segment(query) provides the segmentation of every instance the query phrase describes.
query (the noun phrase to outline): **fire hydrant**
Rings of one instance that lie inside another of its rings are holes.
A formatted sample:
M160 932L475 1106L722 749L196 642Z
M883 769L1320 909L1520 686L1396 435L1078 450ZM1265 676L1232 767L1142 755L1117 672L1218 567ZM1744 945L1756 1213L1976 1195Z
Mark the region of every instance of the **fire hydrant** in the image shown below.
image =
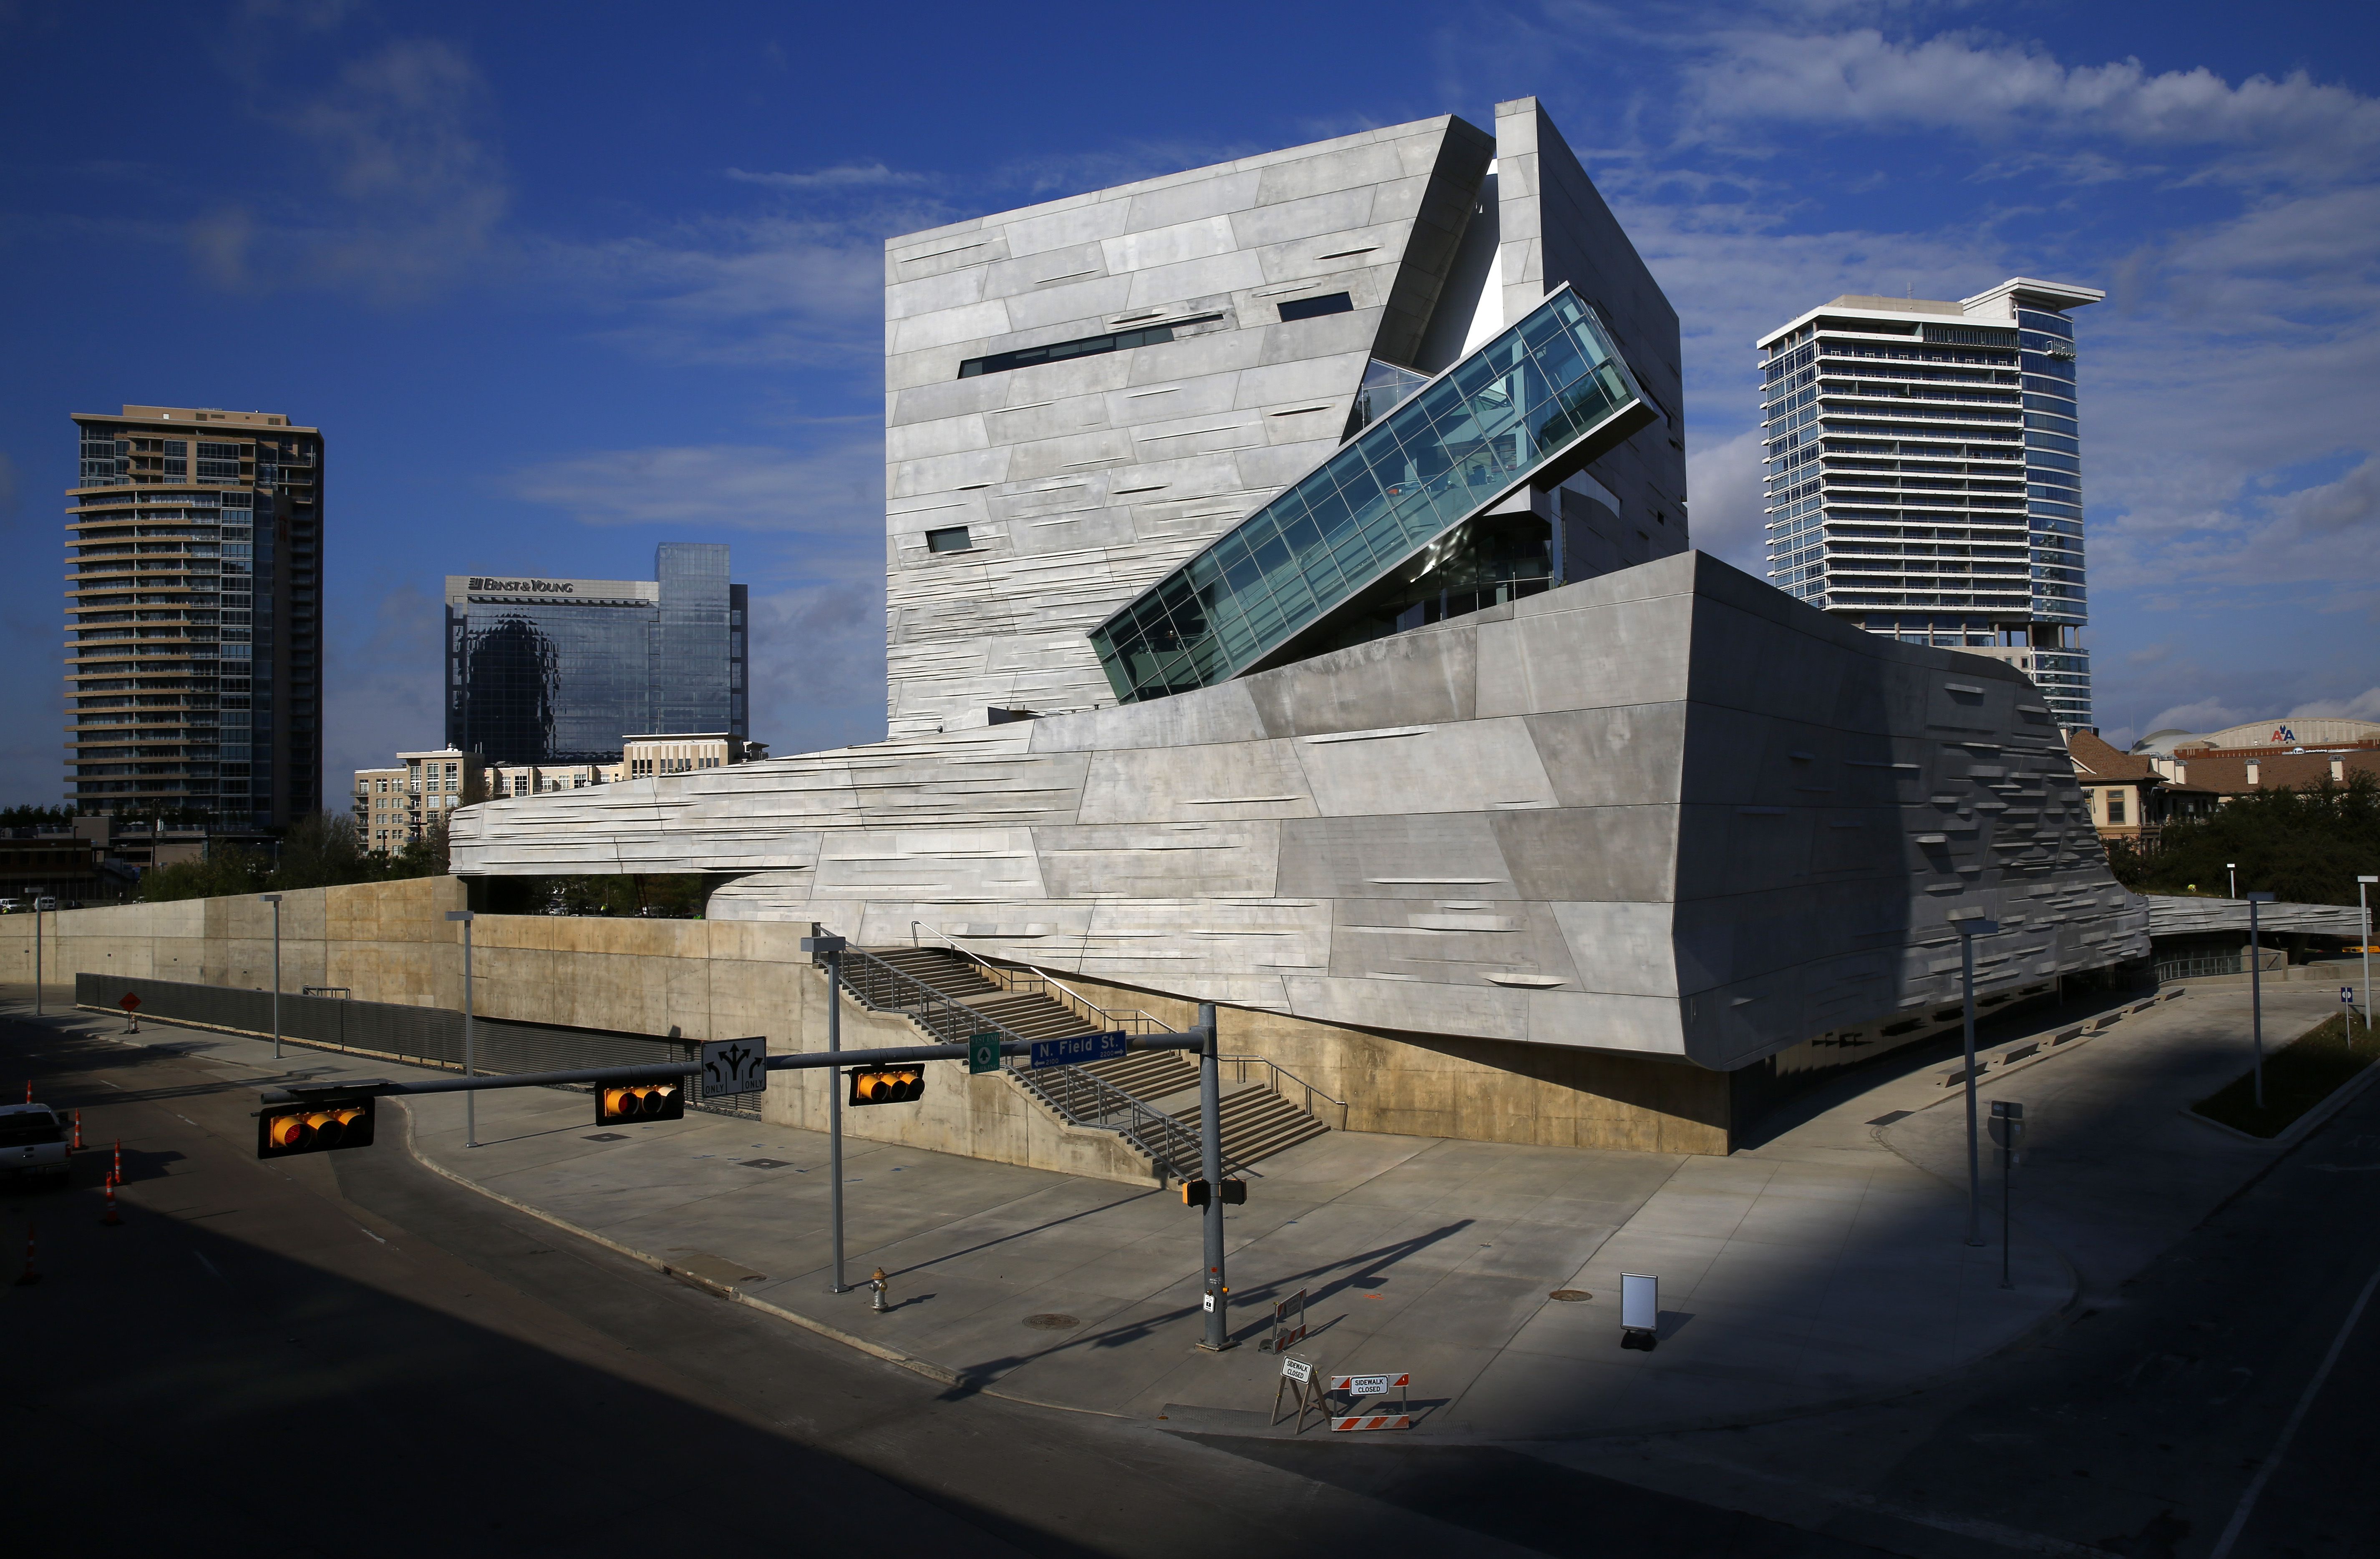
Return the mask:
M871 1310L877 1313L886 1313L889 1310L886 1300L889 1287L888 1274L880 1266L874 1271L868 1285L872 1290Z

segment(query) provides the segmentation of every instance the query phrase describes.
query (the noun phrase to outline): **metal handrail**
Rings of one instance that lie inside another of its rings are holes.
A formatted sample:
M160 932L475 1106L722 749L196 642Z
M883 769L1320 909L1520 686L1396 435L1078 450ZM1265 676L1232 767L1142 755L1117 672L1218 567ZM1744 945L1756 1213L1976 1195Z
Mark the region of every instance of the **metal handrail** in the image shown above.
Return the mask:
M1267 1057L1253 1056L1221 1056L1220 1061L1234 1064L1235 1070L1234 1081L1245 1082L1247 1067L1252 1064L1263 1066L1271 1072L1270 1091L1279 1096L1286 1097L1282 1084L1284 1081L1302 1089L1305 1094L1304 1111L1310 1116L1315 1115L1314 1103L1318 1099L1337 1108L1340 1114L1339 1130L1345 1130L1349 1107L1347 1102L1330 1095Z
M1074 1065L1034 1070L1017 1068L1013 1057L1003 1057L1003 1070L1071 1124L1118 1132L1174 1178L1196 1178L1195 1167L1185 1175L1180 1165L1197 1166L1200 1155L1196 1135L1174 1117ZM945 995L861 949L846 946L840 956L843 985L869 1009L897 1011L943 1043L964 1043L970 1033L996 1030L1005 1042L1025 1040L1003 1023Z
M1019 988L1012 982L1019 972L1031 976L1043 989L1026 991L1023 994L1059 993L1087 1021L1100 1028L1131 1033L1159 1032L1172 1034L1182 1032L1143 1009L1134 1009L1128 1014L1097 1005L1038 967L1019 962L1013 969L993 964L936 927L913 919L912 925L913 947L921 928L978 966L1008 989Z

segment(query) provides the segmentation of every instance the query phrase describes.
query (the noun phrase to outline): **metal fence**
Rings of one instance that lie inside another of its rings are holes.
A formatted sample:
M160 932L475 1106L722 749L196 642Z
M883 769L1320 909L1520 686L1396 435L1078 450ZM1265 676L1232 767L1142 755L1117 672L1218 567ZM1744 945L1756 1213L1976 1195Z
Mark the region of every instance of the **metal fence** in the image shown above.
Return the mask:
M458 1010L283 992L280 1001L280 1032L286 1044L459 1071L463 1065L463 1018ZM663 1036L542 1024L481 1017L473 1021L473 1060L478 1070L493 1074L699 1060L698 1043ZM76 1002L81 1008L115 1010L128 993L139 997L140 1017L259 1035L273 1033L272 992L164 980L77 973ZM754 1119L760 1114L754 1095L729 1095L714 1103L703 1099L699 1074L687 1079L688 1106Z
M2240 952L2168 959L2155 961L2155 979L2159 985L2178 981L2244 974L2247 971L2247 953ZM2262 956L2261 970L2267 973L2287 968L2287 953L2279 950L2265 950Z

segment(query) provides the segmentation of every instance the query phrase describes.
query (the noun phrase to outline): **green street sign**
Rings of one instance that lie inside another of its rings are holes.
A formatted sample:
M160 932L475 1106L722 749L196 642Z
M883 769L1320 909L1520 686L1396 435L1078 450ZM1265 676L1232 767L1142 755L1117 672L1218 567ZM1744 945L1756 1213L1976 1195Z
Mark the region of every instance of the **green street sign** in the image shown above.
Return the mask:
M1001 1035L997 1031L972 1033L968 1039L968 1069L971 1075L997 1072L1001 1067Z

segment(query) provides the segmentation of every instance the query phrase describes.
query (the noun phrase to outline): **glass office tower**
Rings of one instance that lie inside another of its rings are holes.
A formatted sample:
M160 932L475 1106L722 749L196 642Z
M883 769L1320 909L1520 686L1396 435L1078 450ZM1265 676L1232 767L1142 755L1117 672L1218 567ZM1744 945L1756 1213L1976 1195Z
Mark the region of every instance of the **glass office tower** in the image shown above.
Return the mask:
M696 733L748 737L747 586L729 581L729 548L720 544L665 543L657 548L654 580L630 581L487 575L448 576L446 584L446 740L450 746L503 764L617 762L627 735Z
M2089 654L2080 640L2087 621L2073 330L2067 312L2105 297L2095 289L2017 278L1961 302L1843 296L1762 338L1769 578L1782 590L1878 634L2007 659L2034 679L2060 726L2084 729L2094 724Z
M273 413L126 405L117 415L77 414L79 466L67 514L67 678L70 721L67 799L84 813L177 816L236 828L281 827L321 808L323 443L320 430Z

